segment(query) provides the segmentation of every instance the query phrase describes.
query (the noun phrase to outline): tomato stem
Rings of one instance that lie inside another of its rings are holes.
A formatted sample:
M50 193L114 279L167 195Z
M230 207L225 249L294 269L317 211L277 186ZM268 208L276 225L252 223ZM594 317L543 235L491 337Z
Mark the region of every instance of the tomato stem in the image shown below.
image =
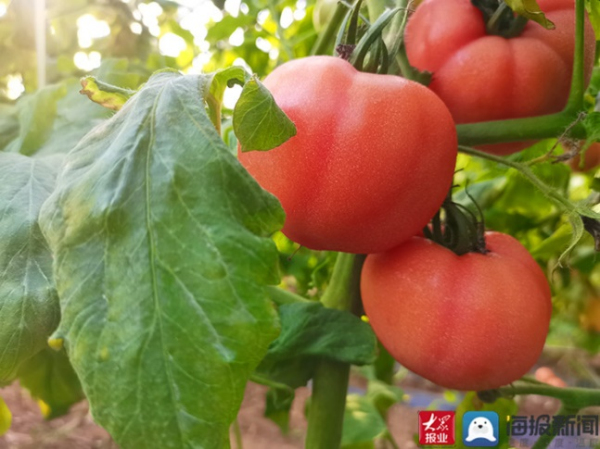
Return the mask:
M556 114L535 117L464 124L460 124L456 126L459 141L461 145L471 146L531 140L535 140L558 137L570 127L569 136L582 139L586 138L586 131L582 123L572 125L577 119L578 114L570 111L564 111Z
M520 35L524 28L527 22L526 18L519 15L515 15L509 5L502 0L472 0L472 4L481 11L486 27L487 34L501 36L505 38L511 38Z
M351 310L353 305L360 301L360 295L359 282L362 265L366 256L347 253L338 253L334 268L330 282L325 291L321 300L322 304L326 307L341 310Z
M546 184L536 176L530 167L527 163L522 163L498 156L486 153L463 145L459 145L459 151L474 156L490 160L512 168L516 170L539 190L563 212L566 213L574 232L570 246L566 249L560 257L558 263L560 265L582 237L584 230L590 233L596 242L596 248L600 251L600 214L591 209L589 204L581 203L573 203L556 189Z
M357 70L363 70L364 61L367 54L370 54L371 63L373 63L377 67L382 64L381 58L377 58L377 44L379 41L379 48L387 53L387 49L383 41L382 36L383 29L390 23L393 18L401 9L397 7L386 12L381 16L371 25L366 33L362 36L355 49L352 55L351 62ZM371 71L376 72L376 70Z
M521 380L507 386L501 387L497 390L502 396L511 397L518 395L541 395L558 399L568 408L576 411L587 407L600 406L600 390L591 388L565 387L555 387L547 384L535 382L534 383Z
M568 101L565 110L577 115L583 108L584 104L585 83L584 76L584 59L585 47L584 43L585 35L585 9L584 0L576 0L575 7L576 18L575 41L574 57L572 79L571 88Z
M349 364L322 359L317 365L313 379L313 388L308 416L308 427L305 448L310 449L336 449L340 447L350 368ZM338 253L331 280L321 300L324 306L330 308L351 311L355 305L360 303L360 274L365 256L345 253Z
M561 407L557 413L558 416L563 416L576 415L582 408L600 405L600 391L596 389L582 388L560 388L537 382L533 383L522 380L508 386L482 393L511 397L518 395L541 395L555 398L561 400ZM550 444L558 432L549 432L551 433L541 435L532 447L532 449L546 449Z
M457 203L452 200L452 189L448 195L437 214L433 218L430 225L425 227L423 230L425 237L449 249L460 256L471 252L475 252L486 255L487 251L485 243L485 227L469 209ZM441 216L442 210L444 213L444 219L442 220Z
M305 449L339 449L341 442L346 398L349 379L350 365L330 360L321 360L315 370L312 388L312 393L308 416L309 421L305 445Z
M491 154L463 145L459 145L459 151L470 155L493 161L517 170L521 175L529 181L537 188L548 198L554 202L563 211L568 213L577 212L578 208L569 200L554 188L546 184L536 176L528 165L499 156Z

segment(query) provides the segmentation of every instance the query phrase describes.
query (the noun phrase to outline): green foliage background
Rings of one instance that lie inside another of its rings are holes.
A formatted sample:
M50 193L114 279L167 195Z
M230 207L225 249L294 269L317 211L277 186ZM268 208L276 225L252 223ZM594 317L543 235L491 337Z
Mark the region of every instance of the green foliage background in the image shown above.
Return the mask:
M63 322L50 343L59 348L64 341L97 418L124 447L139 447L141 439L175 447L224 447L224 438L248 378L270 385L266 413L285 430L294 388L308 383L316 358L323 357L369 366L361 370L369 385L366 396L349 396L343 447L370 447L374 438L386 438L385 412L402 398L402 391L379 381L375 373L385 357L384 351L375 362L375 342L368 326L348 314L324 309L316 302L280 306L278 320L267 300L267 283L277 283L310 299L320 299L330 276L336 255L299 248L278 232L269 241L264 237L281 223L281 212L270 196L262 194L235 163L231 151L237 147L228 109L222 131L223 145L208 121L199 95L187 78L169 72L150 78L155 70L171 68L194 75L195 84L206 82L204 74L237 64L262 77L287 60L309 55L322 26L313 24L313 11L317 7L321 24L325 0L266 0L201 2L93 0L47 0L45 80L38 80L35 45L34 0L0 1L0 63L0 280L0 322L20 321L38 332L21 335L0 327L1 344L17 344L18 352L0 355L0 383L7 384L16 378L49 407L48 417L58 416L83 397L82 386L63 352L49 352L44 342L58 323L59 307L56 289L62 298L79 298L79 302L62 302ZM457 198L470 208L474 198L481 208L488 228L514 235L527 247L552 280L554 313L548 343L549 348L582 348L595 354L600 348L600 316L592 316L588 305L600 296L600 266L591 236L586 236L562 267L557 264L573 233L567 219L516 171L461 154L456 169ZM190 261L208 248L232 257L221 264L208 265L204 278L219 277L223 270L242 270L247 279L250 266L259 266L258 252L268 261L252 285L232 282L231 289L244 298L239 321L249 328L232 336L218 329L213 337L213 352L207 356L201 347L183 350L175 344L195 328L192 323L177 326L200 304L214 328L219 329L230 303L214 307L225 287L218 286L205 298L206 280L198 284L185 262L150 242L145 252L160 251L163 274L154 287L169 300L176 296L173 278L186 277L180 286L198 301L162 316L172 328L171 340L144 333L164 311L150 291L140 297L138 287L157 274L146 272L141 264L126 286L113 284L124 268L114 261L123 247L139 249L138 235L129 231L136 223L157 241L172 238L164 228L180 225ZM575 172L567 164L541 163L534 168L536 175L575 201L600 199L600 177L597 171ZM91 73L105 83L139 91L130 107L137 111L116 115L79 94L78 78ZM188 136L177 152L160 152L164 163L153 167L152 177L146 170L143 143L162 135L164 151L168 139L179 139L178 134ZM209 403L219 405L217 416L206 416L196 390L206 394L224 373L229 373L232 393L219 392ZM110 33L86 43L76 21L87 14L105 22ZM152 313L135 317L109 316L104 302L115 290L123 311L134 311L138 301L146 301ZM154 197L135 196L145 188L170 184L179 186L169 198L153 204ZM524 162L546 154L557 142L548 139L511 158ZM220 178L218 169L201 174L176 171L184 166L209 164L227 168L233 188ZM228 239L243 236L257 252L234 261ZM158 91L171 88L171 96L198 102L176 115L177 106L160 103ZM76 268L100 260L108 263L102 276L89 281ZM124 206L132 196L156 213L155 221ZM600 90L600 73L597 68L587 94L590 111ZM221 340L250 340L263 334L253 347L219 348ZM101 56L101 64L91 71L74 63L94 52ZM138 412L154 402L171 403L152 419ZM216 211L224 203L236 217L228 229ZM20 307L44 308L43 326ZM6 429L9 415L0 398L0 430ZM212 189L216 184L237 194L224 200ZM161 215L165 203L178 212L176 222ZM52 192L53 196L43 214L41 230L36 214ZM125 364L132 378L108 375ZM204 204L196 210L185 201L204 195ZM114 408L104 404L124 398L137 401ZM152 127L157 105L169 112ZM60 268L51 273L51 249L60 259ZM186 221L187 214L209 216L208 222ZM117 364L103 344L120 348ZM196 375L209 367L210 371L199 389ZM163 48L169 40L181 51L173 55ZM140 431L155 419L155 436ZM116 385L114 398L103 394L108 384ZM94 176L80 177L80 170L91 165ZM22 217L14 202L31 205ZM28 241L27 256L18 257L22 241ZM63 172L62 159L68 156L75 163ZM140 390L141 384L155 387L156 395ZM104 177L111 170L121 170L128 175ZM340 342L336 334L352 333L353 338ZM175 376L168 366L172 361L182 370ZM145 346L162 348L145 357ZM22 240L13 241L15 227L23 234ZM25 291L15 290L8 281L26 286ZM499 404L506 415L514 403ZM209 434L206 446L194 442ZM143 131L123 136L130 127ZM128 340L117 331L127 326ZM150 370L164 362L166 369ZM205 238L195 237L208 228ZM591 1L590 12L599 8ZM591 17L597 24L599 11ZM110 143L119 142L118 152Z

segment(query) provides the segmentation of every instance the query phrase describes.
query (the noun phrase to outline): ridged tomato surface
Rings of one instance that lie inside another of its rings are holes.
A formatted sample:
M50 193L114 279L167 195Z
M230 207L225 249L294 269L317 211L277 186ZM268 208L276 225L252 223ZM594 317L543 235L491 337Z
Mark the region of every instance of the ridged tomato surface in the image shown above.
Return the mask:
M427 239L415 237L389 252L367 256L361 278L361 290L364 308L375 333L385 347L399 363L416 373L443 387L462 390L482 390L496 388L519 379L530 370L541 354L548 330L551 314L551 295L548 283L541 269L523 246L515 239L505 234L486 232L487 254L471 253L461 256Z
M439 208L451 185L457 152L456 132L451 115L442 101L430 90L421 85L396 76L362 73L340 58L317 56L287 62L272 72L264 81L277 103L296 125L298 134L272 151L239 153L240 161L263 187L280 199L286 214L284 232L289 238L311 249L341 251L355 253L373 253L387 250L405 241L425 225Z

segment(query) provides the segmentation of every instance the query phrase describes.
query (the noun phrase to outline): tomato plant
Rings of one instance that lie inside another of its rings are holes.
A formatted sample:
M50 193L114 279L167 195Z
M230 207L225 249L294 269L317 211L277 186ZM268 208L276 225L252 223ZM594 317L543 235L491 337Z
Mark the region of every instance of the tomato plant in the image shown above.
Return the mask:
M470 253L459 255L427 239L415 237L389 252L367 256L362 274L361 291L366 313L378 337L391 354L404 366L439 385L454 389L469 390L486 390L500 387L517 380L529 371L539 358L547 335L552 307L550 290L545 275L526 249L512 237L499 233L485 233L487 253Z
M0 0L0 448L26 443L45 448L44 428L52 447L95 447L100 433L107 445L128 449L282 447L317 449L395 448L412 446L419 428L391 411L400 402L408 413L439 407L455 409L458 424L466 411L496 411L501 425L498 447L505 449L520 443L506 433L512 417L531 405L529 394L557 398L568 416L600 404L597 382L596 356L600 349L596 318L600 293L600 183L593 167L574 174L578 156L591 163L600 139L600 71L591 44L600 34L600 3L596 0L451 0L338 2L322 24L315 22L327 0L172 2L80 0ZM56 432L56 425L32 422L85 411L87 402L94 424L75 415L68 422L69 432ZM541 435L534 448L546 449L554 436Z
M519 34L508 37L489 34L482 12L468 0L428 0L421 5L409 21L406 34L406 48L410 62L416 67L434 73L429 87L444 100L457 123L466 123L535 116L558 112L565 107L570 89L574 46L574 1L540 0L539 4L548 19L554 23L555 29L549 30L530 20ZM595 44L594 33L590 23L586 20L585 33L585 74L588 82L594 64ZM509 154L531 145L531 143L497 145L486 149L498 154ZM431 23L439 24L432 28Z
M289 238L311 249L366 253L381 252L399 244L420 230L439 208L452 182L456 155L456 135L450 114L442 102L430 91L419 84L395 76L359 73L348 63L338 58L319 56L286 63L271 73L264 82L278 104L296 125L297 135L272 151L240 153L240 161L263 187L279 199L286 213L286 219L283 231ZM399 100L390 105L386 100L391 95ZM430 161L427 165L419 164L421 157Z

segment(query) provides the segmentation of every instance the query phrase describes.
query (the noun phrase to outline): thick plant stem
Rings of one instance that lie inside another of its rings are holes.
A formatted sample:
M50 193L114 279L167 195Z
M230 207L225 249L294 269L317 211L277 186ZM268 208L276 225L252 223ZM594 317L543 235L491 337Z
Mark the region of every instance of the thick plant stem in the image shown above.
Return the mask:
M585 31L585 9L584 0L576 0L575 6L576 14L576 23L574 57L572 79L570 94L565 111L569 111L576 114L583 108L584 102L584 94L585 88L584 75Z
M571 124L569 135L576 138L586 139L586 131L582 124L573 125L583 107L583 97L585 88L584 77L584 23L585 19L584 0L576 0L576 37L574 56L572 83L568 101L564 110L559 113L542 116L508 120L491 121L457 125L458 140L460 144L470 146L541 139L559 137Z
M321 360L317 365L313 379L313 391L308 416L309 421L305 447L309 449L339 449L341 441L344 414L348 384L350 365L343 363L326 360ZM350 311L359 299L359 292L360 272L365 257L346 253L339 253L334 268L330 283L322 298L322 302L325 307Z
M518 381L508 386L497 389L502 395L511 397L517 395L540 395L559 399L565 407L577 410L587 407L596 406L600 406L600 390L589 388L560 388L541 383L532 383L524 381Z
M351 310L352 305L359 296L360 274L365 256L346 253L339 253L336 261L330 282L321 300L322 304L326 307L341 310Z
M339 449L341 441L345 406L349 377L350 365L328 360L321 360L316 368L312 389L312 393L308 418L309 422L305 445L305 449Z
M571 125L577 120L577 113L561 112L550 115L517 119L503 120L465 124L460 124L456 126L459 144L470 146L518 141L534 140L558 137ZM585 128L580 124L575 124L571 129L570 135L579 138L585 138L586 134Z

